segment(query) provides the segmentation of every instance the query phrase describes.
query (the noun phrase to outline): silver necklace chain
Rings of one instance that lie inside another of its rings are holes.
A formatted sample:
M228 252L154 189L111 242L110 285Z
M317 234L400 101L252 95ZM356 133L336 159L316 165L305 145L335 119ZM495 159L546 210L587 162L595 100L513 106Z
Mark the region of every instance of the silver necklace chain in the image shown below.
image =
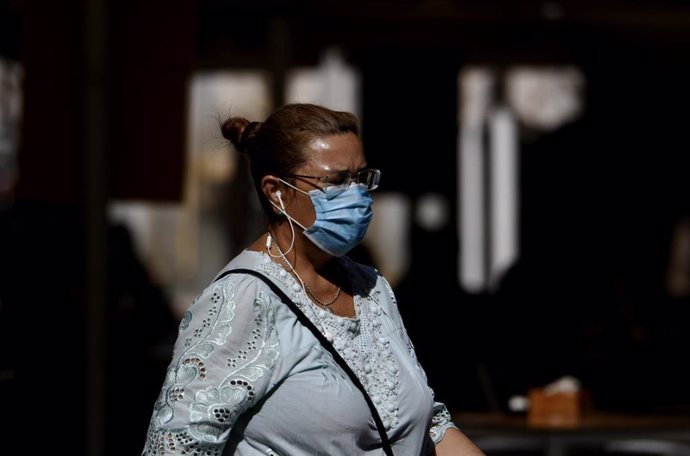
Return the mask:
M338 286L335 295L331 300L327 301L323 301L316 296L313 292L298 274L293 266L286 257L279 245L275 242L270 244L274 244L281 258L286 264L302 285L304 290L321 306L327 308L334 304L340 296L342 290L342 286ZM267 246L268 253L272 256L270 250L270 246Z

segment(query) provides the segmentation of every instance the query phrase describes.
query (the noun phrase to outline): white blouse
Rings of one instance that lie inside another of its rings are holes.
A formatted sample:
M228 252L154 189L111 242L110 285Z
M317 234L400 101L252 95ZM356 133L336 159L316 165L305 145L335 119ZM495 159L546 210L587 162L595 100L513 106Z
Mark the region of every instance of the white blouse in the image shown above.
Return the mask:
M369 408L361 393L314 335L298 321L296 316L264 282L248 274L235 273L213 282L195 299L181 321L172 359L152 416L143 455L290 455L383 455L379 434ZM245 250L222 269L247 268L259 271L271 279L288 295L335 347L356 374L372 399L384 424L395 455L427 455L448 428L454 425L445 406L434 398L405 329L390 285L375 269L356 263L345 256L339 260L351 279L356 318L341 317L314 305L294 277L264 253Z

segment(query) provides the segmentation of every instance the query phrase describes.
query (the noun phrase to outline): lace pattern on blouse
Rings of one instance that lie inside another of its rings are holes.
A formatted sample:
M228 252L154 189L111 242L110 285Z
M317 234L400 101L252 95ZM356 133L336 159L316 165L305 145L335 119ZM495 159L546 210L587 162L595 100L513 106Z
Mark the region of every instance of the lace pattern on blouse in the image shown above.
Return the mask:
M346 362L357 375L374 403L387 431L393 428L399 423L398 410L399 367L391 349L389 336L384 333L381 318L383 311L381 305L381 291L353 271L357 266L346 257L340 259L342 266L348 273L352 286L356 317L352 318L339 316L314 304L305 293L297 280L283 268L264 254L264 259L259 269L268 276L281 283L290 290L289 296L333 345ZM389 299L394 299L391 290Z

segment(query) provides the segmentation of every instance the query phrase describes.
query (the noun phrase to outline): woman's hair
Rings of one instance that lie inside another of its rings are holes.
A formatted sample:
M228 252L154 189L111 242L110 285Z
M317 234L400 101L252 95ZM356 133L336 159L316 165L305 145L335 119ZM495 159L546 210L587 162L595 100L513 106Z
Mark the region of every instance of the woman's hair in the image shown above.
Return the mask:
M253 122L241 117L230 117L221 124L222 135L231 142L239 152L248 158L250 171L260 203L271 221L276 215L261 188L261 180L265 175L286 176L291 174L308 160L304 153L308 143L315 138L347 133L358 134L358 119L351 113L331 110L318 105L297 103L286 105L276 110L263 122Z

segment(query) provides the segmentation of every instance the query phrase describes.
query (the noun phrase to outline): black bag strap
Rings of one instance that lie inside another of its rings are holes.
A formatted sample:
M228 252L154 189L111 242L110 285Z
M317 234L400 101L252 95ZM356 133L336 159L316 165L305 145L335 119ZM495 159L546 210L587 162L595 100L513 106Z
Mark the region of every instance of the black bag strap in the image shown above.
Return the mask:
M357 376L333 346L312 322L286 294L271 280L263 274L255 270L242 268L238 268L223 272L220 276L216 278L216 281L232 273L243 273L252 275L264 281L281 299L295 314L300 322L311 331L314 335L331 354L335 360L347 374L352 382L362 393L370 409L382 441L384 451L387 456L393 456L392 449L382 421L374 404L361 382Z

